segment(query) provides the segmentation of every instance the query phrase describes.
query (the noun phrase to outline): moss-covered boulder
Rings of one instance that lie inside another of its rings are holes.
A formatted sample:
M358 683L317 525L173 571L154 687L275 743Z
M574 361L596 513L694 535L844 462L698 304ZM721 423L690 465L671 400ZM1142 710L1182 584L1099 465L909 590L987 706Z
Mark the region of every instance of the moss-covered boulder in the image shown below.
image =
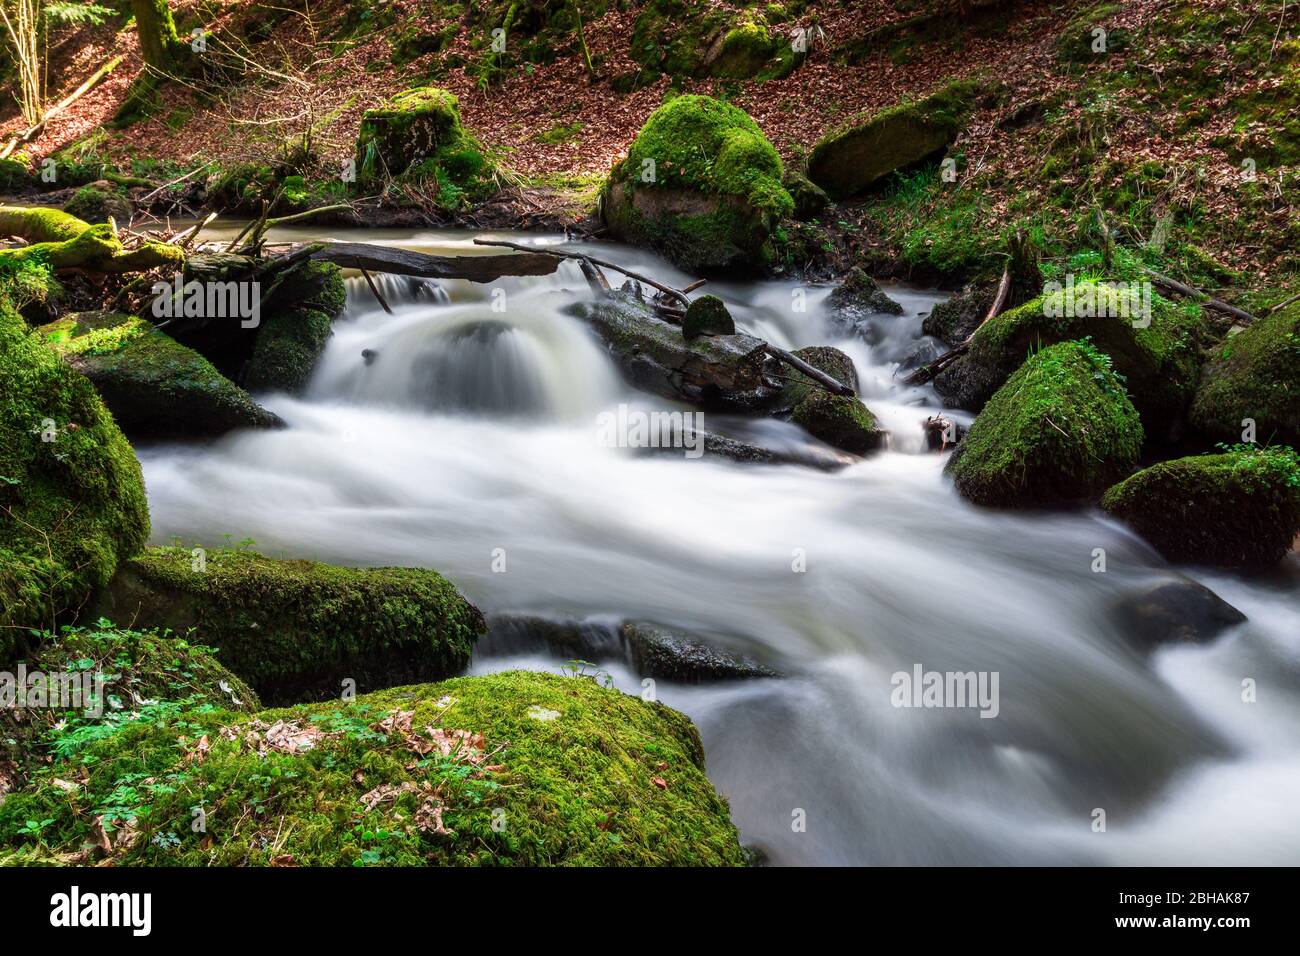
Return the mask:
M64 206L62 210L89 223L105 223L111 218L121 225L129 224L133 214L133 207L129 198L123 192L116 190L108 181L100 181L80 188Z
M592 678L508 672L385 691L355 699L262 713L255 718L222 712L187 712L182 721L134 721L88 746L78 759L58 762L0 805L0 846L7 848L4 861L198 866L741 865L747 862L726 804L706 778L701 741L689 718L665 706L602 687ZM74 789L63 786L72 769L82 775ZM27 820L48 821L38 834L25 826Z
M276 427L283 424L279 417L257 405L247 393L221 374L208 360L136 317L110 312L87 312L68 315L39 329L46 342L57 350L70 365L92 381L122 429L133 439L182 438L216 436L238 428Z
M826 193L799 171L787 169L782 182L794 202L793 217L803 223L818 217L829 204L830 200Z
M380 107L366 111L361 121L356 148L357 183L363 188L401 178L417 180L425 192L433 194L440 208L456 209L469 202L485 198L494 185L495 169L480 145L461 125L457 97L444 89L433 87L418 87L396 95Z
M707 96L680 94L650 115L624 159L614 167L601 193L602 213L613 236L654 248L684 268L704 272L753 269L762 263L764 245L777 221L793 212L794 202L782 184L783 171L780 158L756 124L743 110Z
M765 67L781 47L781 41L770 32L764 19L754 11L746 11L728 30L720 31L704 55L704 68L710 76L733 79L749 79L758 75Z
M304 388L332 333L332 322L342 311L346 303L346 289L339 268L332 263L310 262L301 263L271 294L269 312L263 316L250 357L243 370L242 383L251 390L299 392Z
M1145 298L1121 284L1087 281L1050 292L997 316L980 326L971 340L969 350L936 377L935 388L955 406L978 411L1022 363L1026 354L1043 346L1086 337L1111 359L1141 417L1147 434L1154 439L1165 439L1184 416L1196 385L1206 326L1201 309L1193 303L1175 304L1152 292L1149 299L1149 314L1143 314Z
M854 454L862 455L879 448L885 443L887 433L879 427L874 416L856 396L833 395L819 383L797 371L783 366L782 375L788 378L782 393L782 405L789 408L791 419L815 437L833 446ZM858 383L856 372L851 359L840 350L832 347L809 347L797 350L793 354L819 370L856 390Z
M1107 357L1085 341L1054 344L1033 354L992 397L955 450L946 468L960 493L975 504L998 507L1029 507L1065 505L1094 500L1135 466L1143 440L1142 425Z
M962 80L918 102L903 104L880 111L861 123L827 135L817 143L809 157L807 174L810 179L835 199L850 197L878 183L893 172L913 167L942 155L958 136L978 92L978 85Z
M1285 446L1262 447L1241 445L1223 453L1182 458L1152 465L1107 490L1101 507L1128 524L1171 561L1243 569L1267 567L1283 559L1300 530L1300 462L1295 451Z
M139 551L149 534L149 519L140 467L131 448L88 379L66 365L30 331L0 289L0 664L10 659L23 627L51 627L59 614L82 605L93 591L108 581L121 560Z
M277 561L247 550L219 549L198 553L185 547L153 548L122 566L95 603L92 613L114 620L127 620L180 632L194 630L194 639L219 648L219 659L273 704L338 696L349 678L360 691L454 675L468 664L472 645L485 626L480 612L433 570L414 568L355 569L305 561Z
M686 339L693 339L703 335L734 335L736 331L735 323L721 298L713 295L703 295L691 302L683 319L683 334Z
M1300 305L1293 306L1258 320L1248 328L1225 339L1204 367L1189 415L1191 423L1212 438L1229 443L1241 441L1247 420L1254 422L1258 442L1286 443L1300 448Z

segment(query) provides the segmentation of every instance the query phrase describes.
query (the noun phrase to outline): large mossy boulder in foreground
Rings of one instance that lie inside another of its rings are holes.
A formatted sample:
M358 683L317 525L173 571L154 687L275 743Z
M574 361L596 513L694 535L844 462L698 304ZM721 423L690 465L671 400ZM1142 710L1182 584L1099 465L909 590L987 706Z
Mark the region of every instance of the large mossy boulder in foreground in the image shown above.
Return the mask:
M833 446L861 456L885 444L886 432L879 427L873 415L857 397L832 394L816 381L793 369L783 367L782 374L788 378L782 394L782 405L790 409L791 419L815 437ZM840 350L832 347L807 347L793 352L795 356L856 390L858 385L857 375L851 359Z
M962 80L918 102L903 104L880 111L858 125L829 134L817 143L808 159L807 177L834 199L843 199L862 192L896 171L910 168L942 155L957 137L978 92L978 85Z
M1084 341L1055 344L1030 356L1001 389L994 394L954 452L946 468L961 495L979 505L999 507L1031 507L1065 505L1095 500L1112 484L1129 473L1136 464L1143 439L1142 425L1107 357Z
M258 406L244 390L220 374L212 364L196 352L155 330L141 318L110 312L73 313L43 327L38 332L73 368L90 378L120 426L132 439L182 438L218 436L234 429L274 427L282 424L278 416Z
M602 211L612 236L655 249L683 268L705 273L731 269L751 271L761 264L764 245L778 220L793 213L794 202L782 184L783 170L779 156L753 120L743 110L705 95L677 95L652 113L630 147L627 157L615 166L602 191Z
M481 613L433 570L414 568L347 568L306 561L276 561L247 550L220 549L197 554L187 547L154 548L124 564L97 600L91 613L116 621L134 621L143 626L169 628L181 634L194 628L193 640L219 648L219 659L272 703L328 698L343 693L345 680L351 679L359 692L415 681L439 679L459 672L468 664L473 643L486 628Z
M438 205L445 209L460 208L467 200L482 199L491 188L496 173L481 146L461 125L457 98L451 93L438 87L418 87L395 95L380 107L367 110L362 117L356 147L357 182L363 189L398 178L420 180L425 192L436 197Z
M9 660L23 627L52 627L57 615L77 607L109 580L120 561L140 550L149 535L149 521L141 469L132 450L89 380L63 363L24 323L0 295L0 666Z
M1240 441L1248 419L1255 423L1256 441L1282 443L1300 447L1300 305L1294 305L1275 314L1257 319L1250 327L1225 339L1203 370L1200 383L1190 411L1190 419L1195 426L1210 437L1229 443Z
M1088 281L1074 284L1069 291L1057 289L992 318L976 330L967 352L936 376L935 387L954 406L978 411L1023 362L1027 353L1043 346L1086 337L1113 361L1143 422L1147 434L1156 439L1165 439L1185 413L1196 386L1200 351L1205 339L1205 323L1200 307L1192 303L1176 305L1154 293L1149 298L1149 315L1142 314L1144 299L1126 286Z
M1286 555L1300 529L1300 460L1290 447L1237 446L1228 452L1165 461L1144 469L1108 490L1102 500L1102 508L1128 524L1170 561L1239 569L1273 566Z
M75 767L81 781L71 790L60 784L74 769L58 761L0 805L0 860L7 862L111 862L116 865L195 866L742 865L747 862L726 804L706 778L700 737L689 719L671 708L599 686L594 679L515 671L384 691L355 699L262 713L255 718L219 711L186 713L184 723L132 722L88 746ZM166 786L138 786L126 820L117 791L125 778L165 782ZM83 808L107 808L109 837L99 840L95 815ZM38 836L18 832L32 819L50 821ZM207 832L194 832L195 807L204 811Z

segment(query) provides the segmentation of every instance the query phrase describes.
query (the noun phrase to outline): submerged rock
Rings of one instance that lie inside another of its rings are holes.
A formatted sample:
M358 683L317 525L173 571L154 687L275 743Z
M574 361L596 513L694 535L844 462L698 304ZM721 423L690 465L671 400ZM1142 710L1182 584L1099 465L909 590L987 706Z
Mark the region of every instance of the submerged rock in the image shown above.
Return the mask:
M874 416L857 397L830 394L821 384L793 369L783 366L783 373L788 379L782 394L782 405L790 409L791 419L815 437L833 446L857 455L862 455L884 446L887 433L879 427ZM841 351L832 347L810 347L797 350L792 354L856 390L858 385L856 373L851 359Z
M1248 327L1223 341L1204 367L1189 415L1192 424L1211 438L1231 443L1240 441L1248 422L1253 422L1257 442L1289 444L1300 448L1300 308L1299 304L1260 318Z
M754 121L743 110L707 96L688 94L676 96L652 113L630 147L627 157L614 167L601 193L602 213L612 236L655 249L682 268L707 272L726 270L753 271L761 265L763 247L776 223L793 211L794 203L782 184L783 169L780 158Z
M976 504L998 507L1031 507L1064 505L1093 500L1136 465L1144 434L1138 416L1105 357L1086 342L1064 342L1044 349L1031 356L991 398L945 466L960 494Z
M350 679L358 692L448 676L467 666L472 645L485 627L481 613L435 571L415 568L345 568L308 561L276 561L247 550L154 548L124 564L95 602L91 615L183 632L194 629L194 639L219 648L219 659L273 704L339 696Z
M149 536L149 518L140 467L133 451L90 381L62 361L0 297L0 669L9 662L28 628L49 628L60 614L82 605L94 590L109 580L120 561L139 551Z
M777 673L750 659L722 651L696 639L648 623L630 622L622 626L619 633L628 647L633 667L645 676L675 681L696 683L710 681L778 677Z
M1183 458L1154 464L1109 489L1100 503L1104 509L1129 525L1170 561L1238 569L1262 568L1277 564L1287 554L1300 530L1300 457L1287 446L1268 447L1240 446L1226 453Z
M881 325L882 317L884 322L891 322L904 313L902 305L890 298L864 270L855 266L839 286L835 288L827 298L827 315L830 320L847 334L856 334L873 346L878 345L885 339L887 333Z
M183 712L183 721L139 721L89 744L73 761L58 760L0 806L0 858L34 860L33 840L18 833L27 818L49 820L41 845L91 861L103 856L116 865L224 866L743 865L746 861L726 802L708 782L699 734L685 714L605 687L590 679L516 671L380 691L348 701L306 705L252 716L202 708ZM95 817L78 806L108 806L127 772L170 782L153 790L126 836L107 843L95 837ZM191 833L194 807L220 812L223 825ZM78 800L70 800L58 781L78 775ZM163 838L139 838L143 829Z
M814 148L808 161L808 178L835 199L847 198L865 190L895 171L912 167L943 154L958 135L978 91L977 85L962 80L917 103L904 104L880 111L860 124L826 136Z
M282 419L258 405L244 390L220 374L204 357L136 317L110 312L88 312L69 315L37 330L72 366L91 380L121 427L133 440L214 437L239 428L282 427Z
M1222 632L1247 620L1246 615L1222 599L1210 589L1188 578L1180 576L1129 594L1117 601L1112 610L1126 637L1140 649L1146 651L1167 643L1206 643L1219 636Z

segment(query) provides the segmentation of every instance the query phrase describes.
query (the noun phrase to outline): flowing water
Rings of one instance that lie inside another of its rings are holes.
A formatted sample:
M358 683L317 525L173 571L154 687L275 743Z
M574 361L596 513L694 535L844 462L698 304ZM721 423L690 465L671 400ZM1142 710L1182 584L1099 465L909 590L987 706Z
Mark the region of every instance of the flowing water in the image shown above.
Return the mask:
M855 359L864 400L893 433L891 449L836 472L607 448L597 440L597 415L621 405L664 410L666 402L627 388L604 348L564 306L590 295L579 271L566 262L553 277L503 279L489 286L382 279L397 314L384 314L361 280L350 280L349 303L305 396L260 395L291 427L230 435L214 444L142 448L156 540L212 544L251 536L264 553L363 565L421 565L439 569L487 612L522 612L570 621L645 620L678 629L778 668L785 679L694 685L657 684L658 698L690 714L702 732L711 780L728 798L743 838L777 864L1300 864L1300 559L1271 579L1248 581L1179 568L1207 584L1251 618L1210 646L1167 648L1148 658L1133 652L1108 609L1118 597L1171 574L1150 548L1098 513L1000 514L967 506L942 477L943 456L924 453L920 423L940 405L928 389L903 389L892 378L898 360L920 342L920 318L939 296L893 287L907 313L880 322L870 346L828 325L822 289L781 282L711 284L744 327L783 347L836 343ZM991 720L975 709L894 707L890 676L919 664L927 671L998 672L999 711ZM450 254L475 252L464 232L326 232L334 238L359 238ZM558 671L562 662L542 649L503 649L489 641L473 662L475 674L517 666ZM777 421L744 422L706 416L705 423L777 448L807 445L800 430ZM602 256L680 287L691 279L642 250L606 247ZM616 656L599 664L623 689L639 694L642 678ZM1242 702L1244 678L1257 680L1258 701ZM1095 548L1106 550L1107 572L1092 572ZM1098 807L1106 812L1106 832L1093 830Z

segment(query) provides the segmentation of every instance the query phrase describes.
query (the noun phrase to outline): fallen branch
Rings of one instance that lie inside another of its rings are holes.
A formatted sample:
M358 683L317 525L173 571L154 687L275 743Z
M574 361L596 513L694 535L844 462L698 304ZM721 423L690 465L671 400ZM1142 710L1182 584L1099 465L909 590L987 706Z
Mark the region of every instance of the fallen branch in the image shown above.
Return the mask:
M1153 279L1157 284L1182 295L1198 300L1203 305L1233 316L1241 321L1249 323L1255 321L1255 316L1248 312L1231 305L1179 281L1144 267L1142 271Z
M769 343L765 343L765 351L773 357L785 363L822 385L833 394L850 397L857 396L854 389L794 355L788 351Z
M377 272L431 278L461 278L480 283L493 281L503 276L536 276L554 274L558 264L554 257L535 255L436 256L405 249L366 243L336 242L323 244L309 256L312 260L333 262L343 267L364 268Z
M373 280L369 271L359 265L357 267L361 272L372 293L383 308L387 314L393 314L393 310L390 306Z
M147 203L155 196L163 191L188 179L205 170L210 166L212 161L208 162L197 168L173 180L158 187L140 198L137 204L142 205Z
M569 259L581 260L585 259L597 266L612 269L624 275L657 289L665 294L678 300L684 309L689 307L690 301L684 293L643 275L626 269L613 263L582 254L524 245L503 240L476 239L472 241L478 245L506 247L530 253Z

